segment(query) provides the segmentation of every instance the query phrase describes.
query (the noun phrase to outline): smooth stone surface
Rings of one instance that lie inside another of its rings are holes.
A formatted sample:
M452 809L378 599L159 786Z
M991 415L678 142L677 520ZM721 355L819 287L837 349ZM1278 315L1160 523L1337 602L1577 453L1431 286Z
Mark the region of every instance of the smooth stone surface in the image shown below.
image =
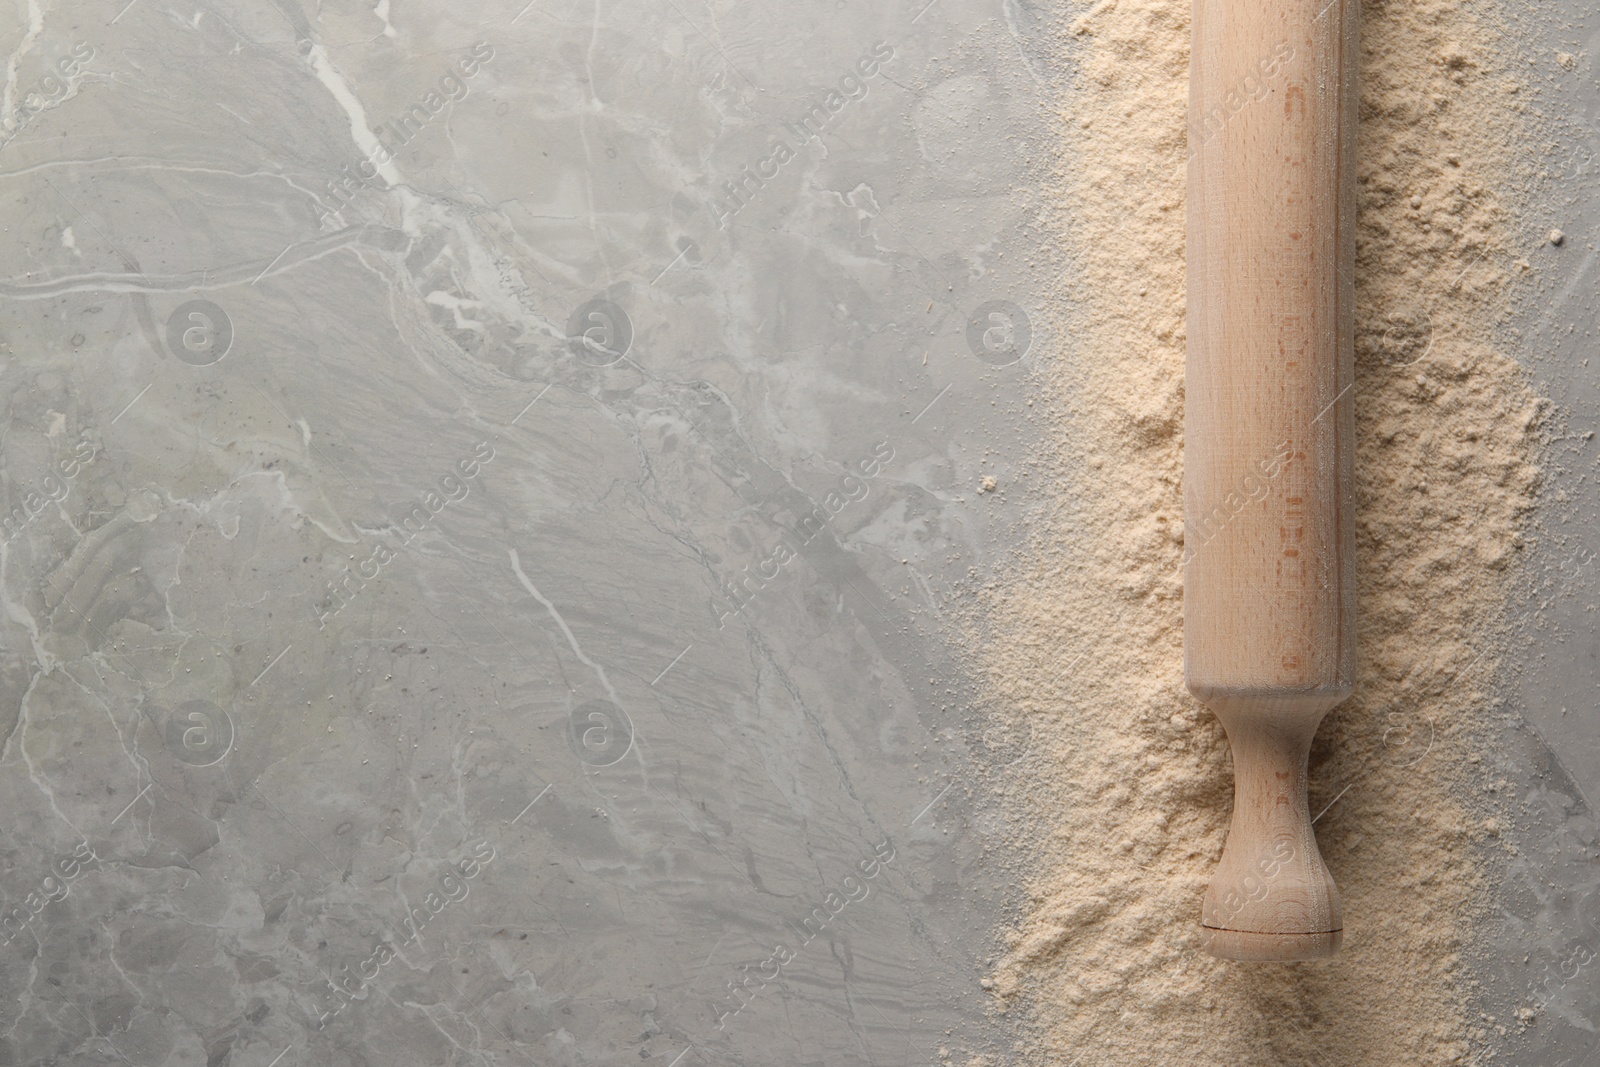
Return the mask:
M0 953L0 1063L899 1063L1006 1048L979 986L1011 888L985 856L1003 828L972 805L980 776L1026 742L987 723L937 631L943 604L1003 546L989 531L1008 509L977 486L1027 454L1011 419L1042 336L1008 266L1039 246L1025 147L1000 132L1045 99L1025 63L1030 26L961 0L918 9L516 3L479 10L440 5L268 2L186 7L134 2L6 7L0 47L17 76L0 137L5 468L17 528L0 551L0 800L8 926ZM1003 58L946 65L950 49Z
M997 863L1003 828L982 791L1029 742L978 704L943 632L952 603L992 573L1014 529L1040 508L1020 477L1036 448L1020 417L1040 360L1090 358L1048 327L1050 127L1072 56L1054 9L963 0L877 5L499 3L466 11L428 3L77 1L0 10L9 89L0 100L0 380L6 518L0 576L0 1063L229 1064L908 1064L983 1053L1009 1063L1014 1037L979 986L1019 892ZM1561 577L1560 596L1530 597L1527 669L1495 769L1526 801L1497 940L1477 971L1499 1010L1548 1005L1515 1063L1570 1063L1597 1026L1593 798L1597 793L1593 440L1550 477L1574 502L1540 564ZM1523 309L1537 372L1582 427L1600 410L1591 367L1598 212L1591 168L1600 103L1591 75L1544 103L1566 121L1569 179L1551 196L1550 306ZM1600 54L1594 13L1575 12L1549 47Z

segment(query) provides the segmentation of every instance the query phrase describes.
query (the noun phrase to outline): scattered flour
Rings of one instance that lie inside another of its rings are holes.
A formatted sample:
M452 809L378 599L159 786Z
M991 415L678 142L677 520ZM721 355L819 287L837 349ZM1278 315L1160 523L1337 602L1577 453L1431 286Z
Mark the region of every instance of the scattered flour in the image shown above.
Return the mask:
M1011 827L1014 871L1026 900L984 985L1029 1034L1018 1063L1102 1065L1465 1064L1493 1041L1471 1018L1461 955L1490 888L1482 859L1500 824L1464 799L1492 702L1498 629L1538 484L1538 424L1543 408L1516 361L1496 345L1537 232L1517 246L1508 204L1527 163L1515 154L1527 118L1493 0L1368 0L1363 17L1356 401L1360 673L1357 695L1326 718L1311 756L1311 801L1321 848L1344 896L1345 948L1334 960L1289 966L1213 960L1199 949L1199 903L1220 852L1231 809L1232 765L1222 728L1182 685L1181 611L1185 121L1189 6L1176 0L1103 0L1068 7L1063 42L1079 63L1064 100L1053 224L1073 266L1058 284L1053 335L1071 339L1065 351L1040 353L1032 418L1041 445L1025 484L1062 486L1044 521L1018 522L1013 557L970 589L959 630L999 724L1031 736L1027 755L988 782Z

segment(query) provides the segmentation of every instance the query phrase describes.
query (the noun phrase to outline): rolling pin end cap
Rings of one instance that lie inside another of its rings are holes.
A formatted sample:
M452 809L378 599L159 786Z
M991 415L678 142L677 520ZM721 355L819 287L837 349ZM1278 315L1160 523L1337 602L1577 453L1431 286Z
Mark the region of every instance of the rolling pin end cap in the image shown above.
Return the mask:
M1248 962L1296 962L1329 958L1337 954L1342 942L1342 930L1301 933L1267 933L1224 929L1202 926L1203 948L1212 955L1224 959Z

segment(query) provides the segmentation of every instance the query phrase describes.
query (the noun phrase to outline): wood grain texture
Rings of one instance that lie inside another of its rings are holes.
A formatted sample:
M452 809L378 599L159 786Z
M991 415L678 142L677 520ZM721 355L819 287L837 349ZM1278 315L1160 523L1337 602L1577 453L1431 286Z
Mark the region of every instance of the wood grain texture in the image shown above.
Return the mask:
M1339 896L1318 851L1306 803L1306 757L1322 716L1351 693L1354 673L1353 497L1353 285L1355 84L1359 0L1194 0L1189 109L1188 320L1185 433L1185 671L1188 687L1219 717L1231 740L1235 771L1234 818L1216 876L1201 909L1207 950L1235 960L1295 960L1333 955L1340 943L1342 922Z

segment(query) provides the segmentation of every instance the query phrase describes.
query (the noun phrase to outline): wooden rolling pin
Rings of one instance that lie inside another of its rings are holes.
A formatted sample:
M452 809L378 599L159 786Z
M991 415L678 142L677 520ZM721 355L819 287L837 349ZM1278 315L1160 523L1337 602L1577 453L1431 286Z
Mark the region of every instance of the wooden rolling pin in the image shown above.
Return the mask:
M1214 955L1237 960L1290 961L1331 956L1343 939L1340 897L1317 848L1307 804L1307 757L1314 733L1325 714L1351 694L1354 673L1353 476L1353 286L1355 85L1359 0L1194 0L1189 117L1185 507L1185 677L1191 692L1218 716L1231 742L1235 775L1233 820L1218 870L1202 905L1203 944Z

